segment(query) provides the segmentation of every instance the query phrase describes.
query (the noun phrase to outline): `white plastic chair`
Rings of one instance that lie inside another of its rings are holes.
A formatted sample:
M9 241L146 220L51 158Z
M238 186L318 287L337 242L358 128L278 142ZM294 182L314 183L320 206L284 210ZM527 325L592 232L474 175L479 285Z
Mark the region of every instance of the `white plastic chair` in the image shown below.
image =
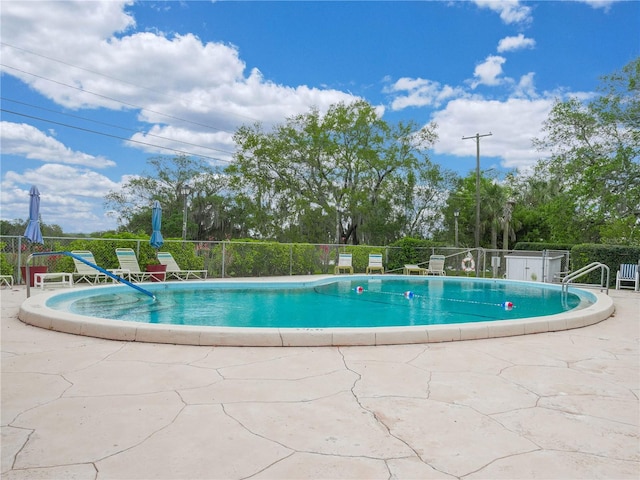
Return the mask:
M621 264L619 269L616 275L616 289L624 288L623 283L629 283L633 284L633 289L638 292L640 288L640 279L639 264Z
M105 282L110 278L107 275L88 265L76 258L72 257L74 262L76 271L73 274L74 282L78 282L85 281L93 284ZM97 265L96 261L92 252L90 251L72 251L71 253L83 259L92 264Z
M127 272L131 280L138 281L143 281L148 280L152 277L152 272L144 272L140 269L135 252L130 248L117 248L116 253L119 263L121 272Z
M382 254L369 254L369 263L365 270L365 273L368 274L375 271L378 271L383 274L384 273L384 269L382 257Z
M338 264L335 268L335 274L339 274L342 270L346 270L351 274L355 273L354 272L352 264L352 253L340 253L339 255Z
M446 275L444 268L445 264L445 255L431 255L426 273L428 275L438 275L442 276Z
M169 278L173 277L179 280L198 279L206 279L208 274L207 270L185 270L181 269L170 252L158 252L157 257L160 263L166 266L166 272Z

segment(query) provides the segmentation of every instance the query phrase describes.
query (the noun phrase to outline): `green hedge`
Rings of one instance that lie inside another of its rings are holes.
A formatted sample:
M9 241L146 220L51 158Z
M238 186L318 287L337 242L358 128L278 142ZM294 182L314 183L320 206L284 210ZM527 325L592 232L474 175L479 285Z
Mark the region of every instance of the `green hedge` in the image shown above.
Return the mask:
M6 243L0 241L0 275L14 275L14 268L12 264L7 260L6 255L3 251L6 246Z
M352 254L352 263L355 273L365 273L367 267L369 263L369 254L383 254L383 264L385 268L385 272L389 270L387 256L388 258L388 250L382 247L358 245L356 246L345 246L340 250ZM332 271L328 273L334 273Z
M420 251L421 242L417 246L410 242L405 245L404 255L400 255L384 247L357 245L332 246L307 244L284 244L251 240L238 240L215 245L208 253L215 274L221 274L224 249L224 271L226 277L251 277L284 275L333 274L339 252L351 253L354 273L364 273L369 261L369 253L379 253L383 255L383 261L386 270L404 266L403 262L403 258L416 258L415 262L421 262L431 254L431 248L425 248L424 252ZM391 260L395 255L395 263Z
M119 267L115 251L116 248L135 248L131 241L119 240L110 240L101 241L79 239L65 245L56 245L55 251L70 251L78 250L91 251L96 261L97 265L105 269L114 269ZM60 256L58 257L49 257L49 270L55 272L75 272L75 267L72 257Z
M136 253L140 267L143 271L148 263L157 263L155 249L149 245L149 238L126 238L103 240L90 240L80 239L64 245L55 245L55 251L87 250L92 252L98 266L107 269L115 269L120 267L116 254L116 248L132 248ZM194 244L179 242L166 242L160 250L170 252L180 267L185 270L199 270L204 268L204 259L196 255ZM49 258L50 272L75 272L75 267L72 257L60 256Z
M430 256L433 252L433 248L440 245L429 240L418 239L406 237L391 244L390 247L394 247L389 252L388 264L386 266L386 270L397 270L403 268L405 264L420 264L428 261Z
M308 244L284 244L251 240L243 240L218 244L210 250L209 254L212 264L216 266L216 274L221 273L217 269L222 266L223 256L223 249L225 262L224 269L226 277L249 277L327 273L330 254L320 246Z
M621 264L637 264L640 260L640 247L634 246L604 245L602 244L582 244L574 246L571 250L571 256L572 270L575 271L594 262L598 262L606 264L610 270L610 279L609 286L615 286L616 273ZM582 283L599 283L601 272L597 270L576 281Z

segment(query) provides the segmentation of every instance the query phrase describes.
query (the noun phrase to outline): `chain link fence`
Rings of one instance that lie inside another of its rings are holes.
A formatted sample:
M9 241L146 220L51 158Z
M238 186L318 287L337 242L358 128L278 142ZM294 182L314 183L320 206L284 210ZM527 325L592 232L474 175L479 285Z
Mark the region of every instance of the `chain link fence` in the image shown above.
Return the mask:
M323 244L288 244L264 242L200 241L166 240L160 251L170 251L182 269L206 269L210 278L262 277L292 275L333 274L339 253L351 253L355 273L365 273L370 253L382 254L385 273L401 273L405 264L414 264L427 267L430 255L443 255L445 259L445 271L447 275L492 278L508 278L535 281L558 281L562 273L569 270L569 251L530 252L446 247L425 247L407 246L403 247ZM131 248L135 252L142 271L150 263L157 263L154 250L146 239L122 239L55 237L44 237L44 245L30 245L24 237L14 236L0 236L4 265L10 265L12 277L19 283L24 283L20 267L24 267L30 254L34 252L45 252L89 250L93 253L97 265L105 269L119 269L116 248ZM62 255L33 257L31 265L46 266L49 272L75 272L72 258ZM525 272L524 278L516 278L516 271Z

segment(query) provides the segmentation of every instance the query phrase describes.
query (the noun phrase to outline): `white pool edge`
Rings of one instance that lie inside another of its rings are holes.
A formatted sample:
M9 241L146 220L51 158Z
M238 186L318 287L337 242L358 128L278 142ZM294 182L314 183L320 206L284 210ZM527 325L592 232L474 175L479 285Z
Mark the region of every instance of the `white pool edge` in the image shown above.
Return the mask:
M513 320L502 320L442 325L387 327L325 328L263 328L192 326L148 324L128 321L103 319L79 315L46 307L47 300L61 291L42 293L27 299L21 305L18 316L23 323L46 329L66 333L122 341L209 346L341 346L415 344L493 338L566 330L584 327L605 320L614 312L614 301L606 294L594 291L587 291L596 297L596 301L588 307L559 314Z

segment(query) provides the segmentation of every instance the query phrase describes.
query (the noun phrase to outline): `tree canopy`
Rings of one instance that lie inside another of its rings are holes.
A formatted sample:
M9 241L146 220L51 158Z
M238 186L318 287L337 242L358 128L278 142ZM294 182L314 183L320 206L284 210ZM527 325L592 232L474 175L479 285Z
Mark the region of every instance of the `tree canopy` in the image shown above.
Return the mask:
M567 238L561 239L575 242L582 240L624 243L633 241L633 233L640 215L640 57L627 65L620 71L604 77L597 96L585 104L576 97L555 104L544 126L544 137L535 140L535 144L542 150L551 152L550 157L540 162L536 174L559 187L559 196L564 197L563 208L555 210L555 219L561 222L559 231L566 230ZM566 222L569 218L581 227L576 233L566 229ZM569 204L572 211L566 211Z
M434 226L438 212L437 206L447 187L447 175L429 160L427 152L436 140L435 124L418 129L414 123L391 125L381 119L373 107L361 101L349 105L339 104L332 106L324 116L315 109L306 114L296 116L266 132L260 124L240 128L234 137L237 147L235 162L226 171L231 177L231 185L244 200L253 218L251 223L258 236L286 239L286 232L294 228L305 229L308 241L377 244L389 242L408 234L427 235Z
M188 182L192 189L188 204L189 239L259 238L285 242L389 244L402 237L430 238L454 244L454 212L458 212L459 244L466 247L473 244L475 221L475 172L461 178L431 162L428 153L437 139L435 123L420 128L414 122L391 124L383 120L374 107L362 100L351 104L335 104L324 115L314 108L267 130L260 124L239 127L234 136L237 147L234 162L224 170L213 168L205 161L181 156L173 158L158 157L148 160L153 172L129 180L120 191L110 193L106 199L126 231L151 233L151 203L157 199L163 206L163 234L180 237L184 204L181 188ZM619 71L604 77L597 93L586 100L577 97L555 103L545 123L542 136L533 142L547 156L539 161L532 173L512 172L503 179L481 177L481 246L498 248L514 241L539 241L569 244L586 242L640 245L640 59L636 59Z
M189 239L223 239L231 234L233 228L227 200L223 193L227 182L223 174L204 161L184 156L176 157L153 157L148 162L153 169L151 173L130 179L125 183L120 191L112 191L106 197L106 205L117 218L122 230L138 233L151 233L151 206L154 200L158 200L163 208L162 233L168 237L181 237L185 196L181 193L184 186L189 186L188 205L188 221Z

